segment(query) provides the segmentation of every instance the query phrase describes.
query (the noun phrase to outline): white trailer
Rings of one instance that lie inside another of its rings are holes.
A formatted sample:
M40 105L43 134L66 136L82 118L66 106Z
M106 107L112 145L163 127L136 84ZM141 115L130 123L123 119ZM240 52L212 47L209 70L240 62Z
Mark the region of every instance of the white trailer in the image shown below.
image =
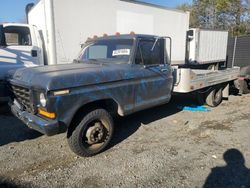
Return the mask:
M211 64L221 62L219 63L224 63L226 62L227 50L228 32L226 31L213 30L199 29L195 28L197 29L190 29L188 32L188 43L187 47L188 55L188 59L189 63L194 64Z

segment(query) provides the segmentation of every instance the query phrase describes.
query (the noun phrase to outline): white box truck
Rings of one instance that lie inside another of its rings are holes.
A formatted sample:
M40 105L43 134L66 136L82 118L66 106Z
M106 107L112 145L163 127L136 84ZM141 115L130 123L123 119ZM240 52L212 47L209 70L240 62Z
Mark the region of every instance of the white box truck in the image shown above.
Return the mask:
M221 70L217 70L220 63L224 63L225 58L224 53L218 53L218 49L224 52L223 46L227 45L224 39L227 34L226 32L222 33L205 31L193 30L193 35L187 35L189 28L189 13L137 1L119 0L107 0L103 1L97 0L77 0L73 1L63 0L40 0L28 13L28 24L20 24L14 23L2 24L1 29L1 36L5 36L0 45L0 71L3 78L7 71L14 68L14 65L22 66L49 65L71 63L80 50L81 44L85 42L87 38L97 34L99 36L105 33L109 35L118 32L122 34L130 33L132 31L139 34L147 34L170 37L172 41L171 46L171 63L175 71L175 83L174 92L178 92L185 93L202 89L222 82L226 83L237 78L238 68L234 68ZM7 97L0 94L0 99L1 97L4 101ZM215 66L209 71L210 64ZM206 43L205 37L211 42ZM218 39L217 43L214 43L214 39ZM192 64L196 62L197 67ZM211 52L207 53L207 50L211 50Z
M159 35L160 36L171 36L174 41L172 59L173 63L183 64L185 59L186 37L186 32L189 26L189 13L160 7L151 6L144 4L130 1L108 0L103 1L97 0L76 0L72 2L65 0L42 0L28 13L28 20L30 25L35 25L41 34L44 41L44 50L47 57L45 60L46 64L71 63L76 56L80 49L80 44L84 43L88 37L95 35L101 36L105 33L109 35L115 34L117 32L124 34L130 33L132 31L136 33Z

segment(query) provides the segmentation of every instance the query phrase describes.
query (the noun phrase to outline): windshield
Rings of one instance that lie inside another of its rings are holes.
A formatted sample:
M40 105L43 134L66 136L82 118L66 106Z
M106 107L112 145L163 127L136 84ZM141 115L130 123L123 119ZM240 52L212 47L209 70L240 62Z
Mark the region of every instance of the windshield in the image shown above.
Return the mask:
M106 62L121 63L128 63L131 55L133 44L133 39L105 39L103 40L99 40L89 44L83 47L83 49L80 54L78 60L82 61L91 60Z

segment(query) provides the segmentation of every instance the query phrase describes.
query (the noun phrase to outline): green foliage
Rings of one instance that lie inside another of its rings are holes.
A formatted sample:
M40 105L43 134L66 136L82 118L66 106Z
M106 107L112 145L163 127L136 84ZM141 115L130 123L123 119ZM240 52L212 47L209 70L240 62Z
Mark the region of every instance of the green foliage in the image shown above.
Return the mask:
M250 29L250 0L193 0L192 5L187 4L183 4L177 7L178 9L186 11L190 11L190 27L195 27L213 29L218 29L229 30L230 33L235 36L248 34L247 33Z

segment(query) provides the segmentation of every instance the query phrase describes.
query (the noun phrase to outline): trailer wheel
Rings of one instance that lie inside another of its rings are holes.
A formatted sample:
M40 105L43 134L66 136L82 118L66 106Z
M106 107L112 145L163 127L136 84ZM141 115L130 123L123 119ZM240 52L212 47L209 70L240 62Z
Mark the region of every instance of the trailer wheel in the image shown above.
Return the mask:
M217 88L215 87L214 89L210 91L206 97L206 104L211 107L215 107L219 105L222 101L222 96L223 98L222 92L222 88Z
M113 133L113 120L109 113L106 110L102 109L98 109L93 111L92 111L85 116L69 137L68 139L68 143L72 151L76 154L83 157L89 157L97 154L104 150L109 143L112 137Z

